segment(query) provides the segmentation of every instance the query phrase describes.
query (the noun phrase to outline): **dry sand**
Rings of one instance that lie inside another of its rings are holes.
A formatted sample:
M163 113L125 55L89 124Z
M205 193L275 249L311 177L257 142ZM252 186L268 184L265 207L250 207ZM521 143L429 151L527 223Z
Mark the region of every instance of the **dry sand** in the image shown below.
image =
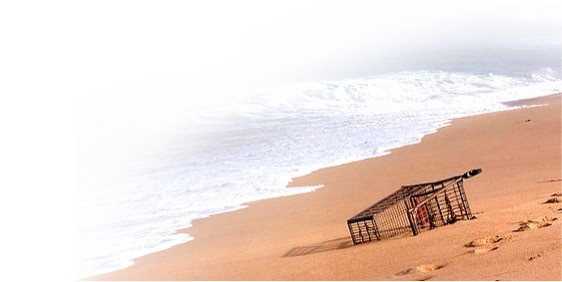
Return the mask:
M561 94L527 101L522 104L550 104L545 106L495 113L454 120L451 125L423 138L422 143L393 150L391 155L320 170L294 180L292 186L325 184L324 188L306 194L251 203L249 208L194 221L194 227L183 231L195 236L194 241L137 259L133 267L92 278L99 280L428 280L561 280L561 230L562 204L558 202L546 203L551 198L562 200L561 191ZM483 173L464 182L472 212L478 219L458 222L413 236L409 235L371 243L352 246L345 220L403 185L443 179L479 167L483 169Z

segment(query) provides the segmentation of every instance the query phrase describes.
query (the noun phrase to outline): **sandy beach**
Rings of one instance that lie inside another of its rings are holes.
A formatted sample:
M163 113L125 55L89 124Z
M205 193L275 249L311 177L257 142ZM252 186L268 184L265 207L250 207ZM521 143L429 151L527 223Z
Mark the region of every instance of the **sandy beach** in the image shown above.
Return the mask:
M183 231L193 236L195 240L135 260L135 265L122 270L94 277L87 280L497 280L562 280L562 261L561 238L562 204L551 199L562 201L561 142L561 94L536 99L514 102L510 105L542 105L453 120L453 124L423 138L421 143L392 150L390 155L323 169L296 179L289 186L325 185L322 189L310 193L249 203L249 208L194 221L193 227ZM482 168L482 174L465 181L465 189L475 220L465 220L424 232L417 236L408 235L366 244L352 245L346 223L347 219L404 185L438 180L463 173L474 168Z

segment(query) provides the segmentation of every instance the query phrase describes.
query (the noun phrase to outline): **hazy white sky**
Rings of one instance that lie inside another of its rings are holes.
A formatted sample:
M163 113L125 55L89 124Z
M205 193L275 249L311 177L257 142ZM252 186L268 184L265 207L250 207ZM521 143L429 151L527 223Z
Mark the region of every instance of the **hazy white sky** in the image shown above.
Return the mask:
M508 38L561 34L562 22L559 12L561 7L556 1L453 1L392 1L240 1L210 1L74 1L54 3L3 3L0 13L1 35L7 44L3 44L2 64L10 66L2 72L7 81L14 82L31 73L46 80L41 83L50 84L46 77L59 75L61 79L72 78L81 101L93 102L109 94L117 103L121 99L129 103L133 96L139 103L154 96L163 101L168 97L175 101L179 95L193 100L219 93L223 95L235 86L246 86L261 83L341 78L357 75L357 63L377 63L377 58L389 58L414 49L435 47L465 41L484 41Z
M484 1L466 1L460 4L451 4L447 1L393 1L385 4L378 1L174 1L158 2L136 1L93 1L78 3L72 18L77 22L64 22L73 27L64 39L74 51L76 67L86 87L79 89L80 102L84 102L94 110L110 96L112 106L120 108L124 105L130 110L140 107L160 108L171 110L189 106L196 100L233 95L237 88L260 84L305 80L334 79L359 75L357 66L400 60L400 55L416 49L437 48L464 42L486 42L504 39L560 34L562 20L556 2L526 1L501 1L491 4Z
M510 1L494 5L470 1L465 4L452 5L445 1L426 1L422 4L400 1L392 5L369 1L190 1L158 3L154 2L107 2L105 6L95 1L82 5L79 15L81 24L76 35L81 41L89 74L104 85L95 92L158 92L190 94L194 91L214 93L227 90L231 87L266 81L302 80L341 77L353 70L353 65L359 61L393 54L434 44L444 44L448 42L523 37L560 32L561 22L557 9L530 0L527 4Z

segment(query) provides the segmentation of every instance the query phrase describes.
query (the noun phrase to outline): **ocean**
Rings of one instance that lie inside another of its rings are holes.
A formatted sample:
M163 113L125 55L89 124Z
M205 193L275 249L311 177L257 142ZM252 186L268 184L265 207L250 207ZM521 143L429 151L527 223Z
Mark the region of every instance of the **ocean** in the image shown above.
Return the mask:
M286 188L291 179L322 168L389 154L392 149L420 142L422 137L450 124L451 119L512 109L501 102L537 97L560 92L561 82L559 57L543 54L543 42L526 41L520 44L511 42L512 49L491 48L499 55L490 57L488 49L466 55L471 46L440 56L435 54L415 60L415 64L396 66L392 69L365 68L351 77L336 79L301 81L244 90L217 100L209 99L190 106L192 110L154 119L149 116L135 122L133 126L115 129L116 135L128 137L148 146L138 146L124 142L115 145L117 154L99 152L93 157L79 152L79 158L98 158L103 165L79 164L76 203L76 277L80 278L117 270L132 265L135 258L197 239L176 230L190 227L193 220L245 208L252 201L314 192L323 186ZM165 146L154 145L158 139L166 139Z

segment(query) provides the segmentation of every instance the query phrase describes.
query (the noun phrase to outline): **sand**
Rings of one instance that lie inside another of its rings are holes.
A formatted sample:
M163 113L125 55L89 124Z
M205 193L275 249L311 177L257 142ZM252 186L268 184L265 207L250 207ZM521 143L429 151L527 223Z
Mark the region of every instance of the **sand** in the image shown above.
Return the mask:
M390 155L320 170L308 175L294 179L290 186L325 184L324 188L311 193L250 203L248 208L195 221L192 228L183 231L195 237L194 241L139 258L132 267L91 278L95 280L498 280L562 280L561 222L562 204L558 201L547 202L552 198L561 198L561 94L538 99L512 103L512 105L545 105L454 120L451 125L423 138L421 143L393 150ZM437 180L460 174L474 168L482 168L484 173L465 181L465 189L475 220L465 220L424 232L417 236L408 235L356 246L351 243L346 224L347 219L403 185Z

